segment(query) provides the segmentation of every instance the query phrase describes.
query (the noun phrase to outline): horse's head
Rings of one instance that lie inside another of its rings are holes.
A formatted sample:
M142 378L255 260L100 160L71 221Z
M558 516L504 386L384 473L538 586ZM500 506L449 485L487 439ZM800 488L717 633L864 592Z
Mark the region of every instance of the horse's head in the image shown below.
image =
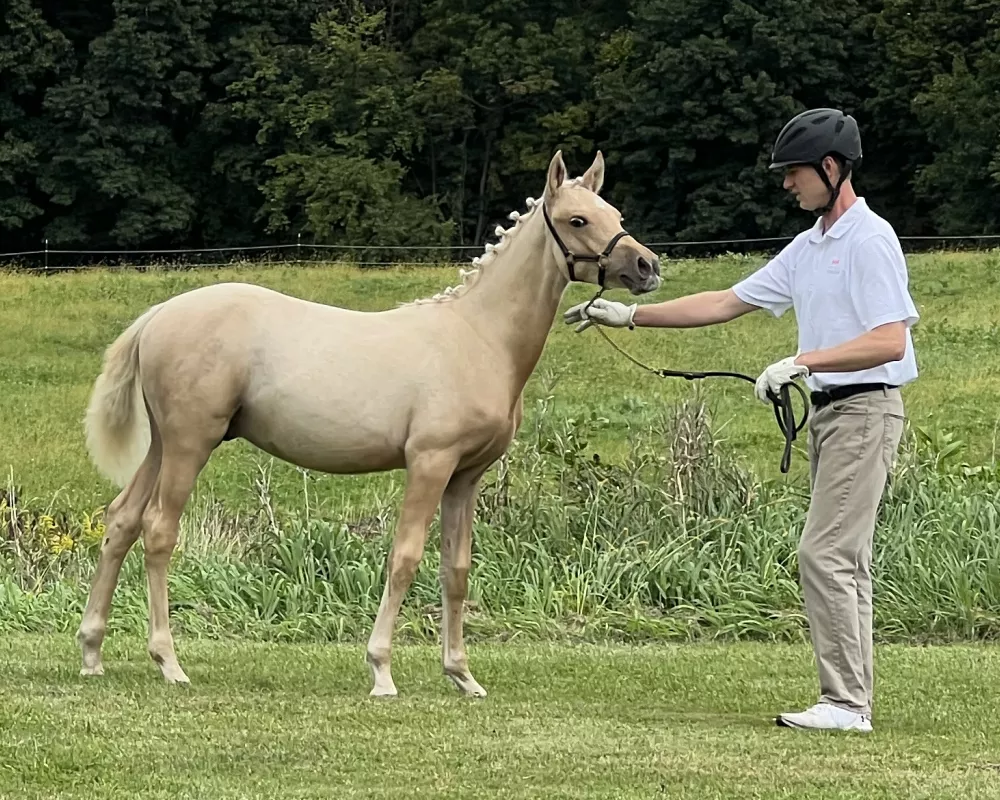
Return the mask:
M598 196L604 180L604 159L599 151L594 162L580 178L569 180L566 166L559 150L550 163L543 203L543 212L558 259L567 263L570 280L596 284L604 288L625 288L635 296L657 290L661 282L658 257L636 240L622 228L620 211Z

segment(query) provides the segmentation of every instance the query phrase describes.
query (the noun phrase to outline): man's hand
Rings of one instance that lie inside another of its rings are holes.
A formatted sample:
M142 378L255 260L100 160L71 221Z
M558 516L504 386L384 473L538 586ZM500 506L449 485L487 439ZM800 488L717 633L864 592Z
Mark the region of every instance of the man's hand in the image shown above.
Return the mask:
M801 364L796 364L794 356L781 360L767 367L757 380L755 386L755 394L762 402L769 403L770 401L767 395L769 389L777 397L782 386L791 382L800 377L807 377L811 374L809 368Z
M611 327L634 327L633 318L638 304L627 305L617 302L598 298L587 308L589 301L577 305L564 312L564 320L566 324L582 323L575 328L576 332L580 332L595 323Z

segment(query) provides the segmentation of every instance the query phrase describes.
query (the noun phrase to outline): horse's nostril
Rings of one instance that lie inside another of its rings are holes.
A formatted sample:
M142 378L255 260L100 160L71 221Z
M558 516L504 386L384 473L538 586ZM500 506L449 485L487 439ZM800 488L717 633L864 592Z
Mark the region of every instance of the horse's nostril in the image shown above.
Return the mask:
M650 264L645 258L640 256L637 263L638 269L641 276L645 276L649 275L653 268Z

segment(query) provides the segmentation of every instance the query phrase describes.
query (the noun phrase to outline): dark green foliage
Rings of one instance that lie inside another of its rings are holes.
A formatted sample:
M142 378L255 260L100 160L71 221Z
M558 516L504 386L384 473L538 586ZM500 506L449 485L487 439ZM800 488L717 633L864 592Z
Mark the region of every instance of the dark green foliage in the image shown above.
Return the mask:
M27 224L41 216L45 198L36 191L32 177L40 170L41 139L45 132L40 106L45 92L66 68L71 46L65 35L47 24L39 10L28 0L10 0L6 7L0 31L0 228L7 238L13 231L15 239Z
M6 250L34 249L47 237L56 246L91 248L218 245L274 241L381 245L482 244L498 220L541 190L545 166L558 147L577 172L602 148L610 165L606 190L623 209L630 229L649 239L784 236L809 224L765 169L770 147L783 122L806 106L835 105L859 117L866 159L857 177L858 190L904 234L997 233L1000 221L993 199L1000 182L1000 116L995 99L1000 88L1000 0L848 0L832 6L777 0L634 0L588 3L577 0L341 0L333 5L315 0L195 0L181 4L164 0L8 0L0 24L0 219Z

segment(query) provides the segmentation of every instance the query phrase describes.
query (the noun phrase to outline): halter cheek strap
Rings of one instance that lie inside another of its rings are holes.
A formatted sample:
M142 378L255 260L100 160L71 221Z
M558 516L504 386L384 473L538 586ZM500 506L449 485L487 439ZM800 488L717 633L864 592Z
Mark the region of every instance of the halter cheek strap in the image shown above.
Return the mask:
M580 255L572 253L565 245L555 228L548 213L547 206L543 203L543 215L548 228L566 260L570 280L574 282L578 280L575 273L575 262L595 262L599 265L598 284L603 290L608 266L610 262L610 254L619 241L630 234L624 229L614 236L602 252L596 255L590 254Z

